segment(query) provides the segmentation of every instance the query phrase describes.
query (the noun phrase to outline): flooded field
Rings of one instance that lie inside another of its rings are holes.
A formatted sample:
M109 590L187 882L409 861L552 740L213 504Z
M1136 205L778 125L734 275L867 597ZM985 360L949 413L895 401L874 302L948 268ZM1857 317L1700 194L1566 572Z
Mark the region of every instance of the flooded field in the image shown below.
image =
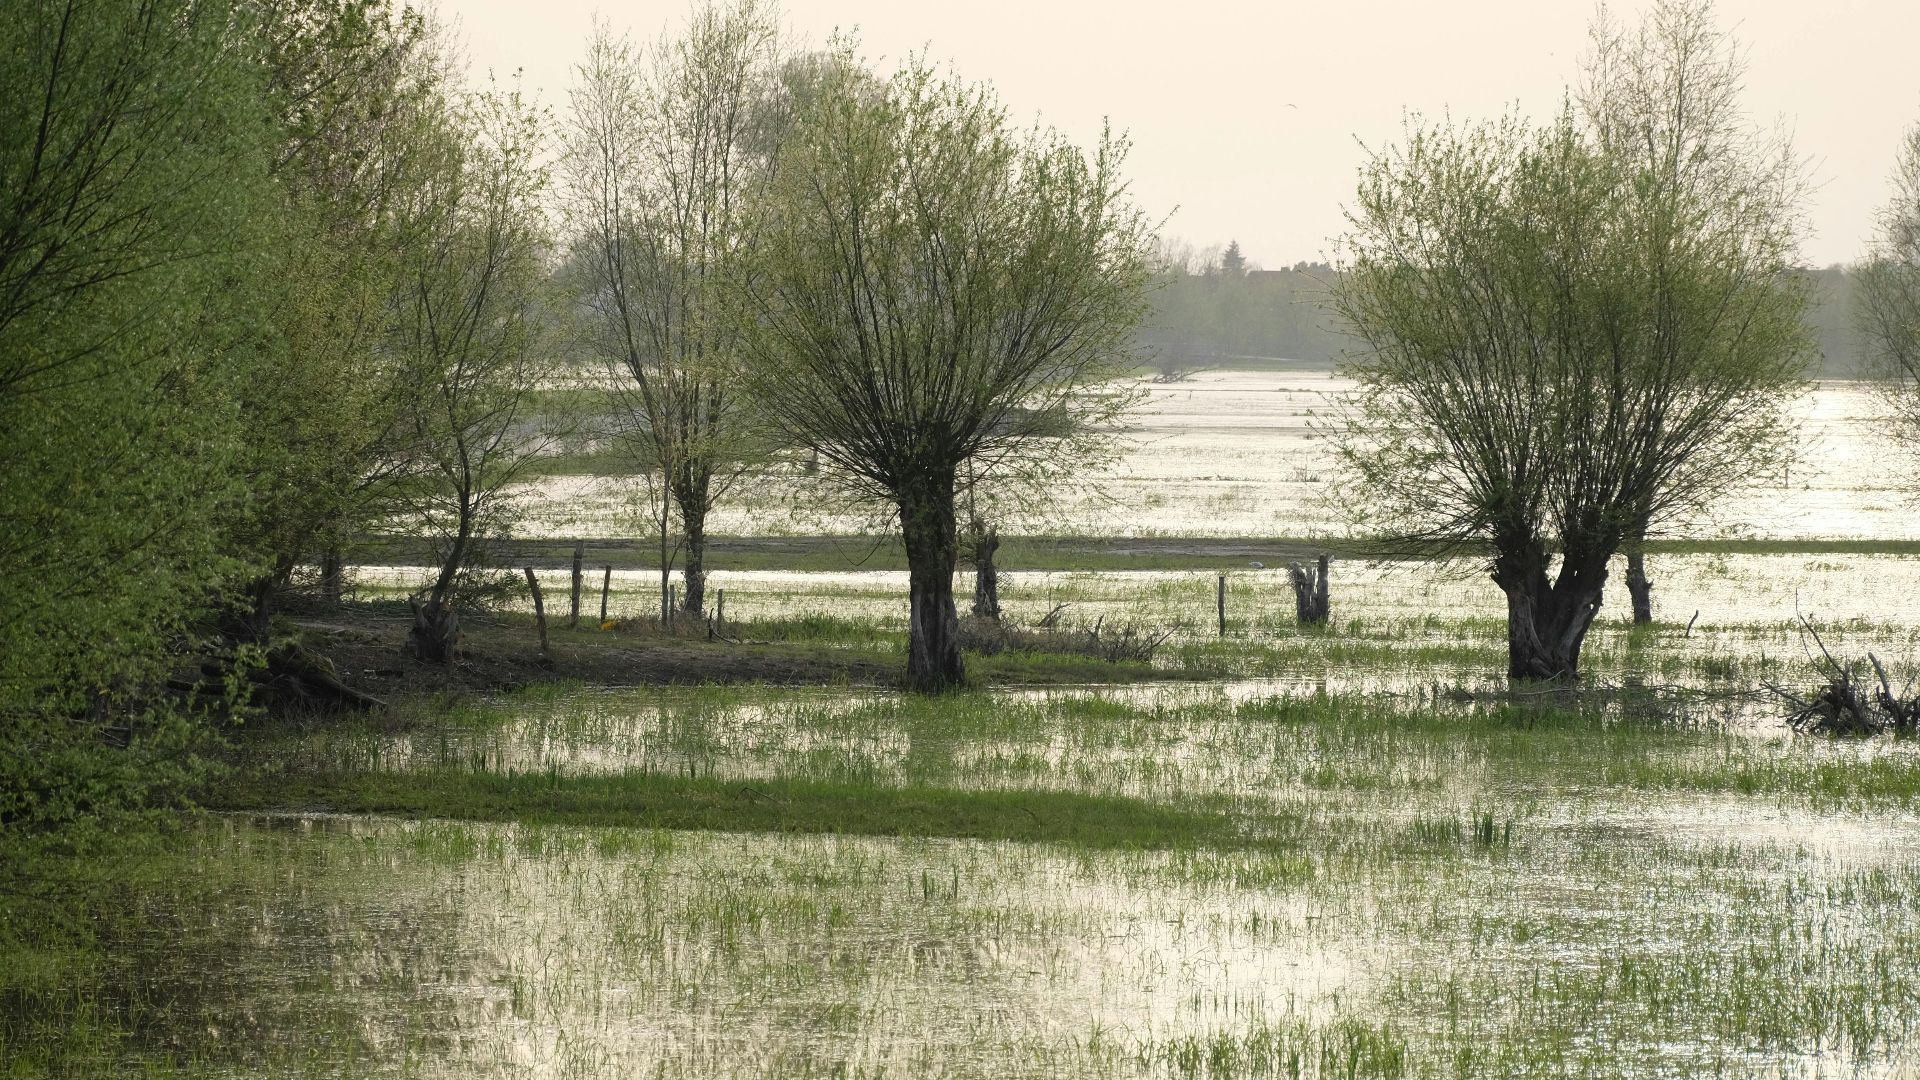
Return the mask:
M1334 563L1330 628L1298 629L1284 567L1072 572L1002 567L1001 600L1012 623L1166 634L1153 664L1112 685L1008 686L925 699L871 686L539 687L509 696L451 697L384 717L268 725L242 742L239 786L113 898L96 964L46 963L0 982L0 1058L53 1046L58 1075L410 1077L1915 1077L1920 1067L1920 754L1909 741L1843 742L1791 735L1763 684L1808 679L1807 617L1840 656L1879 654L1903 678L1920 650L1920 556L1696 553L1653 556L1657 624L1633 629L1617 586L1588 640L1584 695L1509 692L1502 597L1474 563ZM1327 375L1210 373L1154 393L1133 448L1095 501L1036 527L1087 535L1326 536L1319 419L1342 387ZM1806 402L1816 447L1786 491L1744 493L1704 535L1910 540L1891 462L1868 442L1871 402L1838 384ZM902 657L907 613L905 572L715 571L730 638ZM535 492L552 535L635 535L600 478L556 478ZM614 571L603 630L591 587L586 634L617 636L658 613L657 572ZM795 516L762 490L715 531L778 533L859 523ZM361 599L397 599L424 580L419 567L356 567ZM1228 576L1226 634L1214 608L1219 573ZM550 618L568 574L544 573Z
M963 696L927 702L887 693L754 688L545 693L476 704L427 729L299 734L294 777L429 779L437 788L526 793L515 823L287 813L216 816L192 835L175 874L128 899L140 913L92 994L138 1018L142 1040L123 1049L118 1068L165 1059L195 1075L408 1076L1914 1076L1920 961L1920 762L1906 746L1820 743L1713 726L1348 695L1302 701L1174 687ZM957 799L953 836L910 837L656 828L663 783L804 820L809 805L841 796ZM1107 841L968 839L968 807L988 815L996 791L1031 806L1039 836L1091 813ZM635 796L629 824L587 827L542 814L585 788ZM1203 842L1142 841L1141 822L1175 813L1209 821Z
M118 889L99 964L16 977L13 1008L0 1007L0 1049L78 1041L76 1075L533 1077L679 1076L1250 1077L1920 1077L1920 753L1910 741L1841 742L1791 735L1758 685L1807 673L1796 612L1815 616L1834 649L1912 658L1920 631L1920 559L1891 555L1720 555L1656 558L1660 624L1636 631L1611 607L1587 647L1594 688L1580 698L1506 693L1498 593L1467 566L1335 564L1335 626L1299 631L1278 570L1232 571L1228 636L1213 626L1214 575L1192 572L1009 574L1004 595L1013 618L1173 628L1158 664L1217 673L1210 681L985 690L928 698L863 687L543 687L360 721L282 724L253 734L240 764L251 785L190 831L151 873ZM898 653L905 615L903 574L722 573L733 633ZM653 576L617 576L613 614L651 614ZM415 569L367 572L365 589L402 589Z
M1332 462L1321 432L1352 384L1322 371L1264 372L1208 371L1176 384L1143 384L1146 396L1122 455L1097 475L1095 488L1074 493L1041 519L1014 522L1002 532L1103 536L1323 537L1343 535L1345 527L1324 496ZM1763 537L1797 539L1910 539L1912 504L1902 490L1909 482L1903 459L1887 452L1882 406L1859 383L1821 383L1792 410L1802 429L1804 455L1780 485L1737 492L1707 520L1691 523L1681 534L1691 537ZM607 477L571 476L544 479L526 489L529 535L593 538L642 535L646 530L633 483ZM757 480L721 502L708 527L716 536L862 532L874 524L861 516L819 510L816 494L792 484Z

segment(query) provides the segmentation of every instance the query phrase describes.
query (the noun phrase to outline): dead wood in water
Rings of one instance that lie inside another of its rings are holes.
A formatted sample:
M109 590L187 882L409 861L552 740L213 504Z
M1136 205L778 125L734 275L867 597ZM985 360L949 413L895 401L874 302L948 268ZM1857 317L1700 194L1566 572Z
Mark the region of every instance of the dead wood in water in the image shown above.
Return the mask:
M1920 725L1920 700L1911 681L1899 694L1893 691L1883 663L1872 652L1866 658L1875 678L1870 682L1857 671L1857 665L1842 664L1831 653L1810 621L1802 617L1802 627L1820 650L1815 665L1824 682L1810 691L1794 691L1769 683L1766 688L1792 708L1785 722L1796 731L1837 736L1912 735Z
M1037 624L1031 628L1018 627L993 619L970 617L960 622L960 642L965 649L984 655L997 655L1003 652L1056 653L1087 656L1113 663L1124 662L1150 663L1158 649L1173 635L1171 630L1152 630L1128 624L1115 629L1105 628L1103 616L1092 627L1070 628Z

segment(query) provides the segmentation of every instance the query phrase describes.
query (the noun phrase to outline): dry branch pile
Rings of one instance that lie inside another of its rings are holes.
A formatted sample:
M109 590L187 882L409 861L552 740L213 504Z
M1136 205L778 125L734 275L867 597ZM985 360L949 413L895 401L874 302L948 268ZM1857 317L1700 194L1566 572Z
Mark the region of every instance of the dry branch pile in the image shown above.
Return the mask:
M1766 688L1789 705L1792 710L1785 720L1794 730L1807 733L1843 736L1868 736L1890 733L1902 736L1913 735L1920 720L1920 699L1911 680L1899 693L1893 691L1884 664L1870 652L1867 658L1874 677L1871 682L1863 677L1856 664L1843 664L1834 658L1810 622L1803 618L1802 625L1821 652L1815 664L1824 682L1811 691L1792 691L1770 682Z

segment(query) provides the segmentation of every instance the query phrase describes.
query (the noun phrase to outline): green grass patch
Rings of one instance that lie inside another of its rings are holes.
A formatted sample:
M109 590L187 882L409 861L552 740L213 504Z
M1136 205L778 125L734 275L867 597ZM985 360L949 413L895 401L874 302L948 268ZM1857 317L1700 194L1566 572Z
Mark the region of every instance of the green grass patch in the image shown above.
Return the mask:
M789 778L748 781L656 773L574 776L554 772L525 774L443 769L408 773L365 772L265 778L208 793L209 808L230 811L301 810L550 825L584 825L733 832L942 837L1069 845L1088 849L1159 850L1175 849L1284 850L1290 844L1228 813L1123 798L1039 790L971 790L938 787L890 788Z

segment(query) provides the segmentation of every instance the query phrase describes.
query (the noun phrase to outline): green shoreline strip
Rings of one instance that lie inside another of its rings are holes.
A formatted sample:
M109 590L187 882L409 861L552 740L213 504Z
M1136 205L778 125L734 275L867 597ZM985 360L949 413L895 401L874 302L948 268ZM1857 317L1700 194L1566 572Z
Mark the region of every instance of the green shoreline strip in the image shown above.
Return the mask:
M450 769L407 773L318 774L240 783L210 794L203 804L208 810L333 812L555 825L617 826L683 830L939 837L1057 844L1092 849L1194 849L1294 851L1294 845L1280 838L1250 833L1235 815L1167 806L1128 798L1033 790L962 790L928 787L891 788L782 779L745 781L637 772L605 775L501 774Z

